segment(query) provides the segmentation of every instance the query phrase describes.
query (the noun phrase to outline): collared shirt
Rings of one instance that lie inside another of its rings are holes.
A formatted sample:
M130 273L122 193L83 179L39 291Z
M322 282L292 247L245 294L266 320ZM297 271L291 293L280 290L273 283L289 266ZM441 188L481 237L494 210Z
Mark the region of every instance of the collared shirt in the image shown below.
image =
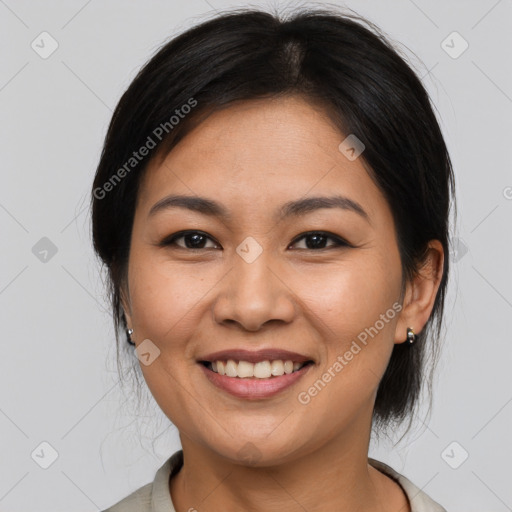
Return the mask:
M103 512L176 512L171 497L169 487L170 477L179 471L183 464L183 451L179 450L172 455L157 471L153 482L142 487ZM393 479L402 487L411 505L411 512L448 512L443 507L434 501L426 494L408 479L386 464L368 457L368 463L375 468Z

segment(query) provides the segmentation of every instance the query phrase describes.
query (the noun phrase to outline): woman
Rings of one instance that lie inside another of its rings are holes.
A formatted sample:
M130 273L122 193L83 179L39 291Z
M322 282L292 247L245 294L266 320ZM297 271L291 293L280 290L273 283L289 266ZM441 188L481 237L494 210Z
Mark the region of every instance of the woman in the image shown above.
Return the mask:
M109 271L116 331L127 332L126 342L134 346L146 384L160 407L178 429L182 446L157 472L155 480L109 508L109 512L271 510L420 512L445 510L400 473L368 456L370 433L398 426L413 415L426 375L425 361L437 354L448 273L449 213L454 187L450 158L427 93L416 75L374 26L357 17L326 10L302 11L284 19L255 9L222 14L193 28L166 44L141 70L119 102L110 125L93 186L93 245Z

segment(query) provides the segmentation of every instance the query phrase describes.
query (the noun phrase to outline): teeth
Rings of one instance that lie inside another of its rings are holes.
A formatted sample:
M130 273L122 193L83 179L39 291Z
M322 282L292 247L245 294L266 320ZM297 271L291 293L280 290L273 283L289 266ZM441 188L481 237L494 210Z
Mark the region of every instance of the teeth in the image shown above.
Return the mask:
M259 378L267 378L271 377L271 363L268 361L264 361L256 363L253 365L254 369L254 377Z
M237 375L234 375L242 378L247 377L253 377L254 373L254 365L251 363L244 361L240 361L238 364L237 371Z
M238 366L236 362L232 360L228 360L225 366L225 372L226 376L231 377L237 377L238 375Z
M284 365L283 361L279 360L275 360L270 363L270 373L275 376L280 376L284 374Z
M271 361L267 360L255 363L256 364L246 361L239 361L238 363L234 360L230 359L226 361L212 361L211 368L214 372L231 377L246 378L258 378L262 379L269 378L273 376L281 376L285 374L290 374L302 368L306 363L294 362L290 360L275 360Z

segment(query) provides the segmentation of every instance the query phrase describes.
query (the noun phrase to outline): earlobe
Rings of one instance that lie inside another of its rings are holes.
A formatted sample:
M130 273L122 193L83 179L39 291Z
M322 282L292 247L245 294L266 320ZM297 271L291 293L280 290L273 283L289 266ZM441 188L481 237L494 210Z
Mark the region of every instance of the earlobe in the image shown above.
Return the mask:
M123 314L125 318L127 329L132 329L132 321L131 316L125 311L127 310L123 308Z
M131 307L129 298L129 294L123 285L120 288L120 299L121 305L126 322L127 328L130 329L132 328Z
M408 328L412 329L413 333L416 335L423 329L429 318L432 311L443 274L444 262L444 251L441 243L437 240L430 240L424 263L418 271L417 275L407 284L403 308L396 326L394 343L398 344L410 341L410 335L408 335Z
M121 305L123 310L122 314L124 318L126 324L126 328L127 342L131 345L136 345L132 338L133 333L134 333L131 315L131 309L129 301L124 298L121 292Z

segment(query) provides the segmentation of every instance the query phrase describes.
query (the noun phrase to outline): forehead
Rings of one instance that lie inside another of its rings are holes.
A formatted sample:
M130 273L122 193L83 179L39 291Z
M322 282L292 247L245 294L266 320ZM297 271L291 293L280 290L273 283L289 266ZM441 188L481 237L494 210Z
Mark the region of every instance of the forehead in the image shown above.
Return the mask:
M248 210L268 207L277 202L281 203L309 195L320 195L340 193L366 205L365 209L371 214L380 207L387 208L381 193L368 175L362 158L351 160L338 148L346 137L334 124L320 106L310 104L301 97L291 97L251 100L231 105L210 115L183 138L163 160L150 162L139 192L141 206L146 210L166 194L172 192L213 197L226 204Z

